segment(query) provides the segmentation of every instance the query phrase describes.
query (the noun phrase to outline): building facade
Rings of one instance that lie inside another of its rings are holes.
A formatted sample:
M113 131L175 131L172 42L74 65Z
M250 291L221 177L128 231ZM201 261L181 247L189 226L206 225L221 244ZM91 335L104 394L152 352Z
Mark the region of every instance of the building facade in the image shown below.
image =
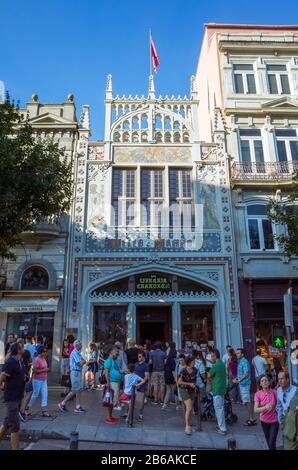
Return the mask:
M270 358L279 353L274 344L277 337L285 337L283 296L289 287L298 292L298 258L284 256L273 235L283 233L284 228L275 226L268 220L267 207L270 197L283 201L291 189L292 173L298 166L298 27L233 25L221 25L211 24L206 26L197 75L199 86L199 123L206 114L210 116L200 128L202 138L210 139L212 131L212 114L214 108L219 107L223 116L230 167L231 189L237 253L237 265L244 346L253 354L258 343Z
M105 105L105 136L103 141L93 142L89 139L90 130L88 109L86 107L79 133L76 161L75 203L73 209L73 223L70 239L70 261L68 266L67 305L67 332L77 334L83 339L85 348L91 337L100 343L111 344L116 340L124 342L129 338L142 342L146 340L174 340L179 348L216 343L222 351L227 343L242 344L231 209L229 172L221 114L215 111L213 141L201 143L198 118L198 104L196 79L192 76L190 97L156 97L153 78L150 76L148 96L113 96L111 75L107 81Z
M17 260L4 262L1 266L0 329L0 364L4 359L4 346L7 335L13 333L20 337L41 335L46 339L51 367L54 372L59 371L60 355L60 346L63 332L64 316L64 301L66 266L66 258L70 218L65 214L64 216L48 218L37 225L34 232L27 232L22 234L22 245L13 250ZM44 138L52 138L65 150L65 154L69 161L73 161L75 153L78 128L75 106L73 96L69 95L66 101L60 104L43 104L39 102L37 95L33 95L31 100L25 109L20 109L21 113L29 116L29 121L37 136Z

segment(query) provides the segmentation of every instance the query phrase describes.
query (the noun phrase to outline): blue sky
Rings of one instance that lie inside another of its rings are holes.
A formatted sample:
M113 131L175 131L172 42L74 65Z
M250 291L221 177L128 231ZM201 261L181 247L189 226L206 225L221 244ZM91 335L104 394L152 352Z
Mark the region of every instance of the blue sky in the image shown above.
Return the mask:
M104 93L107 73L112 73L114 94L147 94L149 69L149 28L151 28L161 63L155 81L157 95L188 94L190 77L195 71L203 33L203 25L207 22L230 23L291 24L298 23L297 0L251 0L247 2L238 1L166 0L42 0L2 0L0 11L0 77L13 98L19 99L22 107L33 93L38 93L40 102L63 102L69 92L74 94L79 117L82 104L91 104L92 139L102 138L104 126Z

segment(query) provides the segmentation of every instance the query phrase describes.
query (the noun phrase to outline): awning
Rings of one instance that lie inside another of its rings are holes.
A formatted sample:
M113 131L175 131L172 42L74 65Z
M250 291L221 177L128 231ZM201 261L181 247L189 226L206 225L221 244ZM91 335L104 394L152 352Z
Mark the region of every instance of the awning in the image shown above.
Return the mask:
M35 312L50 312L57 311L58 303L59 299L55 298L51 298L45 299L46 298L23 299L14 299L12 298L8 299L4 299L0 300L0 313L13 312L13 313L22 312L34 313Z

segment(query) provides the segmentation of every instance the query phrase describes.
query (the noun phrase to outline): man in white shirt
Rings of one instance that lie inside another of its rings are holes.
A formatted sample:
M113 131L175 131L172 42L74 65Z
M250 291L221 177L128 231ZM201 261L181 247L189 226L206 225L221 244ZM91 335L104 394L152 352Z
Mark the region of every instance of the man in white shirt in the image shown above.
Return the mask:
M255 376L256 382L258 382L258 378L262 375L266 374L267 368L268 368L268 364L267 360L263 357L261 355L261 350L259 349L256 350L256 355L252 360L252 364L254 368L255 372Z
M33 360L36 349L35 345L33 344L32 343L32 338L30 336L26 336L26 342L24 346L24 349L29 351L31 356L32 361Z

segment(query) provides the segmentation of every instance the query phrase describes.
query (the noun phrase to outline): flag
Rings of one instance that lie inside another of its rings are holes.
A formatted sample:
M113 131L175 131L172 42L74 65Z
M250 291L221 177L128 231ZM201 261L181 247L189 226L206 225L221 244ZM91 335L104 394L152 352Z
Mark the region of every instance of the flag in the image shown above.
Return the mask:
M157 68L160 63L156 49L153 41L151 33L150 34L150 44L151 58L153 66L154 72L157 73Z

